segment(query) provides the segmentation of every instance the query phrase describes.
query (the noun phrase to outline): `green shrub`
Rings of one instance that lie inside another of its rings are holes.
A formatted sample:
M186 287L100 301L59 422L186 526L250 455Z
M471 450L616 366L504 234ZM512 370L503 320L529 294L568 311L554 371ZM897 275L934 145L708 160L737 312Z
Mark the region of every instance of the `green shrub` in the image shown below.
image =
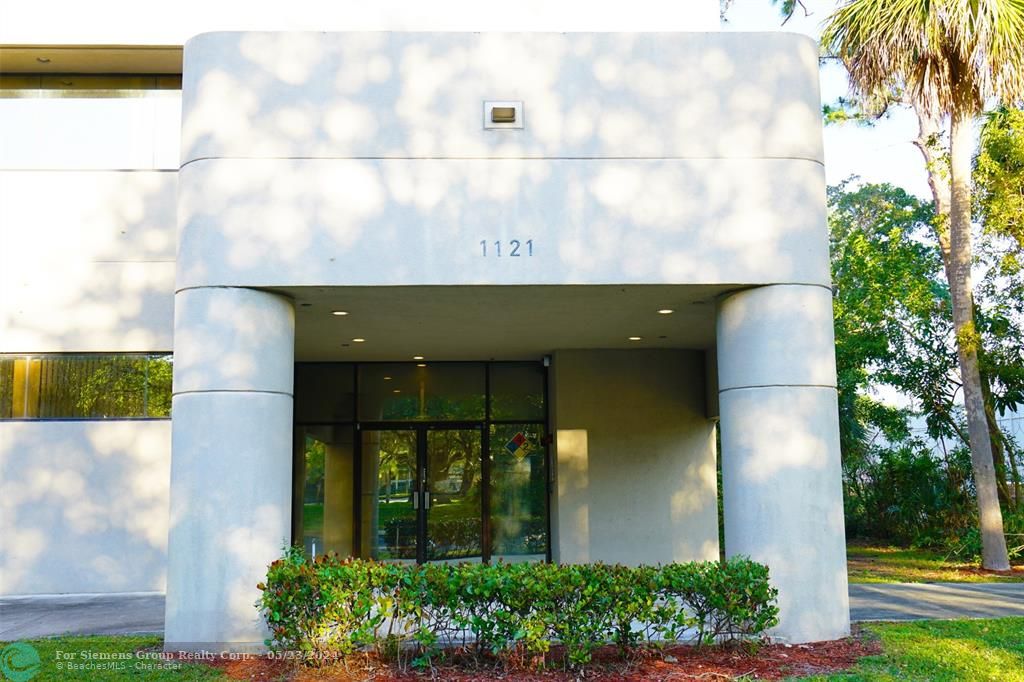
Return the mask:
M948 557L961 561L980 563L982 552L982 545L980 531L976 524L954 533L950 533L945 539L944 545L948 548ZM1024 510L1015 512L1003 511L1003 527L1006 538L1008 553L1011 562L1024 558Z
M403 665L428 665L454 646L477 656L492 656L510 665L547 655L553 642L564 645L569 666L585 667L598 647L612 642L624 656L640 647L693 638L699 644L758 636L777 623L776 591L769 583L767 567L740 557L726 561L635 567L599 564L563 565L540 563L498 564L391 564L325 555L311 561L296 547L270 565L258 606L272 633L266 644L274 649L302 652L311 663L333 660L371 649Z

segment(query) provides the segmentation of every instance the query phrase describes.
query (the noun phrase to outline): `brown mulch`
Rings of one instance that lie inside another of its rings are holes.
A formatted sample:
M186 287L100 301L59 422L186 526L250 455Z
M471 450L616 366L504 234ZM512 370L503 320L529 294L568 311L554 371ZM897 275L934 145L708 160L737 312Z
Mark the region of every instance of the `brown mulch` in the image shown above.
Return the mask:
M549 655L547 670L528 665L510 670L493 663L478 664L468 657L437 665L433 669L400 671L397 666L372 657L355 657L347 662L318 667L305 666L296 661L276 659L271 656L241 656L230 659L205 662L224 671L229 679L258 681L321 682L328 680L359 681L419 682L426 680L473 682L488 680L506 680L518 682L567 682L584 679L605 681L660 680L722 680L745 679L774 680L796 675L826 674L852 667L861 657L881 653L879 641L864 632L855 631L853 636L840 640L797 645L773 644L753 648L741 646L718 646L710 647L676 646L659 653L648 652L630 660L622 660L613 646L600 649L583 675L569 672L551 663L558 660L560 652L554 649Z

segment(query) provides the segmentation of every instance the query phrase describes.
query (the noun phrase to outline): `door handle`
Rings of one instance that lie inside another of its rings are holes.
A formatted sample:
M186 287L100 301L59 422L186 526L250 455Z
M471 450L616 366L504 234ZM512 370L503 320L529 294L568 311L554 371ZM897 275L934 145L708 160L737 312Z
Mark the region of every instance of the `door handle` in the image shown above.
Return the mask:
M412 503L413 501L413 509L418 511L419 507L419 494L417 491L413 496Z
M424 510L430 510L430 495L431 495L430 491L424 491L423 496L424 494Z

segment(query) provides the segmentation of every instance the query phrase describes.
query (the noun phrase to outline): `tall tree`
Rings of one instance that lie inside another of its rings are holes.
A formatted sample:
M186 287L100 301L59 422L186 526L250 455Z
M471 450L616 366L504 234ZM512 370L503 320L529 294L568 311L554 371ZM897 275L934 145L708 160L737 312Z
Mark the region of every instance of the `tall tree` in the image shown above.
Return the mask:
M1011 103L1024 99L1024 0L848 0L829 17L821 40L826 49L846 64L854 92L865 102L905 101L915 108L922 125L922 147L939 216L937 224L951 295L959 364L962 380L983 547L982 565L988 569L1009 570L1009 565L978 363L979 335L974 325L971 230L971 190L972 124L989 98ZM949 120L948 195L942 159L931 158L940 128L946 116Z

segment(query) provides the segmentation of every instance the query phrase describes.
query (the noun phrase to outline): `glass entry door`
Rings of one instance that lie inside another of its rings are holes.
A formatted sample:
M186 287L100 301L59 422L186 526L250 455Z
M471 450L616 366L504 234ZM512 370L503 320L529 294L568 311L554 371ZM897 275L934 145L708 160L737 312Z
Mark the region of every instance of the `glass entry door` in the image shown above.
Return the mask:
M396 561L481 560L483 544L482 485L482 427L451 427L417 426L362 430L362 554L373 559Z

